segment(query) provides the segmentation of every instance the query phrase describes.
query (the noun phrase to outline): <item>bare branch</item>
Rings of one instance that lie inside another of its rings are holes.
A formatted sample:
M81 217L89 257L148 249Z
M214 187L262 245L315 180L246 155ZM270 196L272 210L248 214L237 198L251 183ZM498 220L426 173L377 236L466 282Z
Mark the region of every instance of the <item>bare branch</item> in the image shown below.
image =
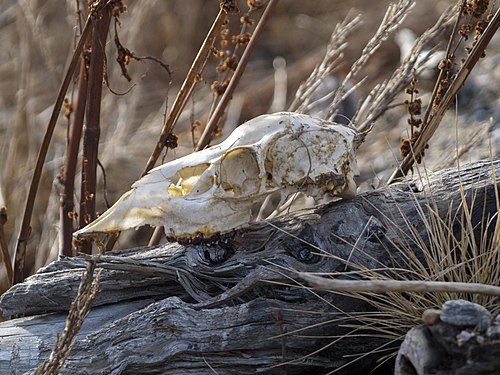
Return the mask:
M410 280L351 280L327 279L323 277L308 273L299 273L299 276L310 284L313 288L323 290L349 292L366 292L377 293L400 292L420 292L424 293L439 292L471 293L498 296L500 296L500 287L496 286L476 283L462 282L449 282Z

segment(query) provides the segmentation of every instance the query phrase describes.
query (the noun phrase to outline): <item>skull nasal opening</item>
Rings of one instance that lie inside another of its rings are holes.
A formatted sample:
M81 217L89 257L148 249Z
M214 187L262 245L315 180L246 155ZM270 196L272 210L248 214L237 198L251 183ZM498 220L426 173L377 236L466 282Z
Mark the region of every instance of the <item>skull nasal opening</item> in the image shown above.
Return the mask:
M194 166L185 167L179 170L174 177L171 178L172 181L176 181L176 183L169 186L167 190L170 195L178 197L184 196L190 194L193 190L197 194L203 193L211 188L212 184L201 179L201 177L211 164L208 163L204 163Z

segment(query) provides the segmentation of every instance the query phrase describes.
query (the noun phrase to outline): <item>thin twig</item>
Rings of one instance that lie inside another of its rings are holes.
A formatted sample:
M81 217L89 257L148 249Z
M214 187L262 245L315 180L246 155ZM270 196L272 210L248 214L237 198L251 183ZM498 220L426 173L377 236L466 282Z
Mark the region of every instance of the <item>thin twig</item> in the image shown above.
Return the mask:
M350 280L328 279L308 273L299 273L299 276L310 284L315 289L334 291L383 293L394 292L419 292L423 293L440 292L469 293L489 295L500 296L500 287L496 286L477 283L461 282L446 282L434 281L412 280Z
M12 285L13 279L13 275L12 264L10 256L8 249L7 241L5 236L4 227L7 221L7 211L2 202L1 191L0 193L0 252L0 263L3 262L6 269L8 281L7 289Z
M154 246L158 245L164 236L165 234L164 228L161 226L155 228L151 237L148 243L148 246Z
M278 2L278 0L270 0L267 5L243 54L242 55L234 74L223 95L207 124L201 136L195 149L197 151L204 149L209 143L212 137L212 135L218 124L226 108L229 103L249 60L250 57L261 35L266 24Z
M29 239L31 228L30 223L33 212L35 199L36 197L47 152L67 90L71 82L81 53L84 45L89 35L91 28L90 16L89 16L83 29L82 34L73 54L73 56L59 91L44 138L39 151L31 182L21 226L20 232L17 241L14 262L14 284L24 280L24 269L27 243Z
M462 16L462 10L464 7L467 0L462 0L462 4L458 9L458 14L454 23L452 31L450 36L448 42L445 54L445 58L448 59L451 53L454 39L457 34L458 27L460 23ZM433 107L432 103L434 102L440 85L441 80L444 78L444 75L447 70L445 69L440 69L431 95L431 99L423 118L423 124L427 123Z

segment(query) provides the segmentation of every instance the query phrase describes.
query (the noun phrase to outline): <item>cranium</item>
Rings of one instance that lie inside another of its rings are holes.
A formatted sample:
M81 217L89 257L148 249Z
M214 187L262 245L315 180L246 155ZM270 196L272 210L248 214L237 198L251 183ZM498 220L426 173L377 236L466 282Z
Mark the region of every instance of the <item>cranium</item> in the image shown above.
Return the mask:
M158 167L132 185L132 189L126 193L108 210L93 222L74 234L78 237L95 233L119 231L144 225L163 226L167 235L178 238L202 235L207 237L243 226L252 220L252 207L262 203L267 196L279 191L283 199L295 192L301 192L318 199L326 195L349 197L355 195L356 187L353 177L357 172L354 150L358 134L351 128L301 114L291 113L276 113L255 118L241 125L223 143L178 159Z

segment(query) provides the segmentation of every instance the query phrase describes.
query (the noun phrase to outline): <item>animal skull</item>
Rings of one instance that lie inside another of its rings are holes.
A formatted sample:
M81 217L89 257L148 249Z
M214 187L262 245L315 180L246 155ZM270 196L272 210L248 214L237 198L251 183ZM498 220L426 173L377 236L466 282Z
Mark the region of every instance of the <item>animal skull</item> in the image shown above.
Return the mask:
M351 128L301 114L282 112L258 117L240 125L223 143L178 159L158 167L132 185L132 189L126 193L109 209L93 222L75 233L77 237L103 232L119 231L144 225L164 226L167 235L178 238L202 235L208 237L243 226L252 220L252 207L263 202L268 195L279 191L283 199L295 192L302 192L317 199L327 195L353 197L357 189L352 176L358 174L354 151L358 134Z

